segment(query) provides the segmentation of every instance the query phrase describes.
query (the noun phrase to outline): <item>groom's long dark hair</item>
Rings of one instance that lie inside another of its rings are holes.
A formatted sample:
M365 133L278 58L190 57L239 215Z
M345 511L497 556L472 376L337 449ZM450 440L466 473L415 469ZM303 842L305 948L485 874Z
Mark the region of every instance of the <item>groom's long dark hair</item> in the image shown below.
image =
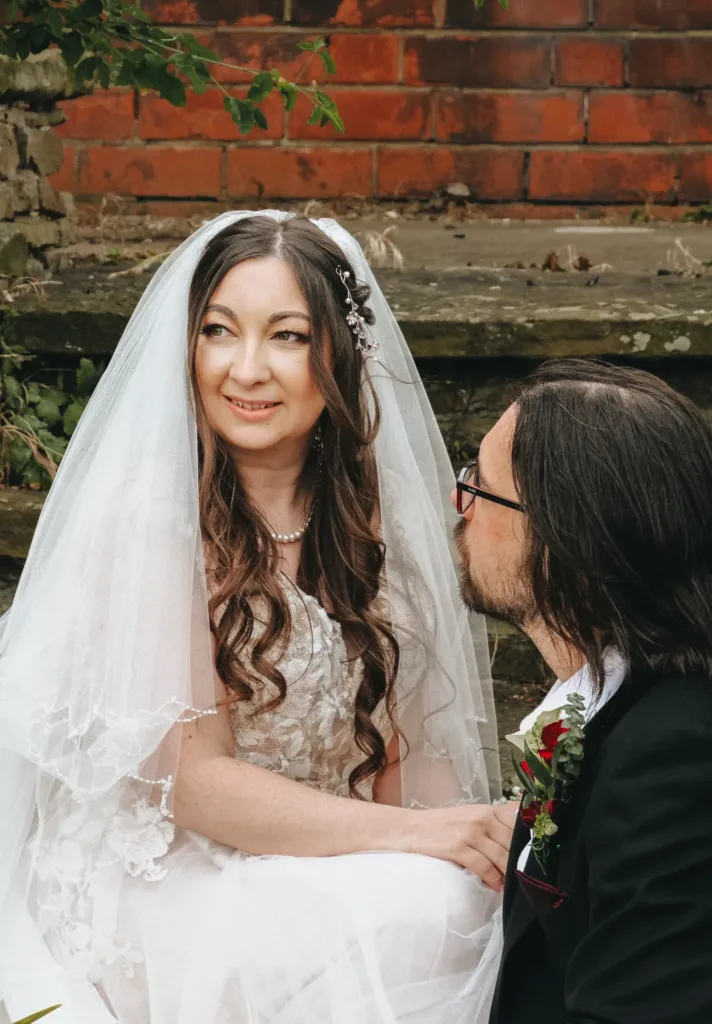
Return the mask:
M603 652L609 644L621 650L633 669L712 675L712 431L702 414L692 403L655 376L644 371L585 360L564 360L545 364L527 380L519 398L512 457L515 480L529 519L530 547L527 567L537 608L551 630L583 652L603 684Z

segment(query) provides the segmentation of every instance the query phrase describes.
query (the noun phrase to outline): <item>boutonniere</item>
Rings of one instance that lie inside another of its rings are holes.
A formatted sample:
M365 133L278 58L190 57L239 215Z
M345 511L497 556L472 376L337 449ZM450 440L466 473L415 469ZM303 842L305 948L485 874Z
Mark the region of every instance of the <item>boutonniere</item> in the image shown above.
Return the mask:
M506 737L519 750L512 763L523 789L521 816L524 824L533 830L531 848L540 866L544 869L551 841L558 831L557 819L561 806L569 801L572 787L578 777L584 754L584 698L575 692L569 696L564 706L558 709L541 713L527 732Z

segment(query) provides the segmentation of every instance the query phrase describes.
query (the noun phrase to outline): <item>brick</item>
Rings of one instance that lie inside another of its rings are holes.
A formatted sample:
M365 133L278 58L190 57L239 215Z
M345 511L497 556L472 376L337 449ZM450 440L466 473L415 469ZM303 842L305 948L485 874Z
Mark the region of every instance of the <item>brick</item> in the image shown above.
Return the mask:
M288 134L292 139L381 140L407 141L424 139L427 133L431 104L430 92L411 90L348 89L331 91L331 96L337 104L345 127L344 133L339 133L331 126L323 128L306 124L312 107L305 97L300 96L294 111L289 115Z
M462 182L470 188L473 199L506 201L521 198L523 189L524 153L511 150L494 149L456 150L437 146L382 148L378 153L377 194L381 196L396 196L429 195L453 182Z
M283 8L283 0L242 0L237 4L232 0L143 0L142 7L158 24L221 24L268 25L282 20Z
M399 41L394 35L352 34L336 34L331 34L330 49L336 63L336 74L330 77L330 81L341 83L367 84L394 83L398 81L399 71Z
M227 174L227 192L232 197L248 198L266 196L277 198L317 198L343 196L367 196L371 194L372 172L372 151L368 148L353 149L340 147L306 148L261 148L238 147L228 151Z
M698 143L712 142L712 92L689 94L668 92L664 93L638 94L627 92L595 93L590 97L589 118L589 142L594 143L653 143L676 144L689 142Z
M556 41L555 58L555 84L559 86L623 86L624 66L623 44L619 41L599 38L561 37Z
M547 200L590 203L617 202L671 201L675 196L677 160L673 154L665 153L578 150L556 151L537 150L531 154L529 173L529 198L533 200Z
M679 31L712 29L712 6L708 0L595 0L595 23L597 27L610 28L653 30L657 29Z
M712 198L712 153L684 153L681 157L681 167L680 196L681 200L689 202L710 202Z
M542 38L482 36L478 37L446 36L437 38L425 37L410 38L406 42L404 65L404 81L408 84L445 84L458 87L497 87L528 88L547 87L550 83L550 43Z
M72 193L76 191L76 150L70 145L64 144L63 163L61 169L56 173L47 179L52 187L59 192L64 191Z
M291 20L296 26L312 27L331 26L366 27L373 26L388 28L435 25L436 0L366 0L293 0Z
M446 0L446 26L461 29L506 28L545 28L562 29L580 27L586 27L588 20L587 0L518 0L514 0L505 8L495 0L487 0L483 7L477 8L473 0Z
M302 74L302 80L324 82L326 78L321 60L309 53L299 50L298 43L305 39L313 39L313 34L285 34L239 31L220 31L199 36L201 43L212 49L226 62L256 71L278 68L285 78L292 81ZM336 73L328 77L330 83L349 84L397 83L399 74L399 43L395 35L364 33L355 34L333 33L330 38L330 50L337 67ZM236 68L215 66L211 71L219 82L230 84L251 82L253 76Z
M184 139L223 141L233 141L240 138L238 128L224 107L224 93L217 89L210 89L200 96L189 91L185 107L175 107L155 94L145 94L140 97L139 124L140 137L147 140ZM267 131L254 127L247 137L251 141L280 138L284 130L284 109L282 99L276 92L266 98L261 107L268 122ZM230 90L234 96L244 96L247 90Z
M436 138L443 141L466 143L559 142L578 142L584 139L584 115L583 94L576 92L538 94L534 93L481 93L448 93L441 98Z
M628 78L630 86L645 88L700 88L712 86L712 39L704 38L637 38L630 41Z
M65 138L107 140L131 139L134 134L134 95L132 91L114 90L100 90L93 94L82 96L58 104L67 116L67 121L56 129L57 133Z
M77 192L82 195L100 195L108 192L122 195L168 197L218 197L220 189L221 149L205 147L194 148L135 146L125 147L100 145L81 148L78 157L78 175Z
M297 45L301 40L314 37L294 35L239 30L235 31L216 31L209 33L197 33L200 43L214 51L226 63L258 71L278 68L286 79L293 80L301 71L311 55L300 50ZM218 81L227 84L250 83L253 76L235 67L212 66L210 71ZM316 59L310 65L310 78L321 80Z

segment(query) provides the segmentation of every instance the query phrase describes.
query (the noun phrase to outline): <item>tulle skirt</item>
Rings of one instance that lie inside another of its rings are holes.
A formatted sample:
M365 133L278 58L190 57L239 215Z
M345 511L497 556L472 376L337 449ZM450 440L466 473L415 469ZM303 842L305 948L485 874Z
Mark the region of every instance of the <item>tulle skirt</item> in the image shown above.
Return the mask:
M423 856L393 853L366 853L324 858L254 857L234 852L183 831L161 863L169 872L159 883L132 878L122 893L119 930L136 952L132 978L118 965L106 971L100 989L120 1024L434 1024L486 1024L501 951L500 899L472 874L446 862Z

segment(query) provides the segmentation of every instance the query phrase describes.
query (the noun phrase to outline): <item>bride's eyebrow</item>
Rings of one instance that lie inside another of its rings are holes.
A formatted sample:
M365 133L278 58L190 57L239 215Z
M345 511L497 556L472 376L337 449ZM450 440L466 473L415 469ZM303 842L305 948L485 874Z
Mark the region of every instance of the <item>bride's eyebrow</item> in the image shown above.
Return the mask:
M302 319L308 323L310 322L310 317L305 313L298 311L284 311L280 312L277 312L271 315L268 319L268 324L272 325L287 319L296 318Z
M211 304L206 307L205 315L212 313L218 313L235 322L239 321L237 315L228 307L221 304Z

